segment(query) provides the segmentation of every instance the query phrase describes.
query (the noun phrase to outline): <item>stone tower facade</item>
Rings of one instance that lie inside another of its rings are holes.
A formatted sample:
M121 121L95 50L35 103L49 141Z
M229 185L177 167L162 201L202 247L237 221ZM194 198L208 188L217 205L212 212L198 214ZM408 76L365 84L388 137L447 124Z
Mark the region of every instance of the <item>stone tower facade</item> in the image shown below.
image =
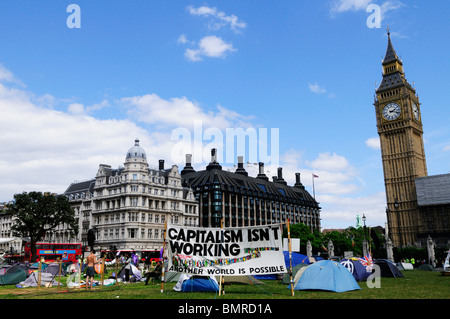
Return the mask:
M389 235L395 246L400 247L412 245L417 241L417 234L422 231L423 223L420 217L415 184L415 178L427 176L427 170L423 139L423 131L421 115L421 106L415 88L407 82L403 68L403 64L397 55L392 44L389 31L388 32L388 44L386 54L382 63L383 73L382 81L376 92L375 102L374 102L378 132L380 139L382 160L384 175L387 205L387 216L389 231Z

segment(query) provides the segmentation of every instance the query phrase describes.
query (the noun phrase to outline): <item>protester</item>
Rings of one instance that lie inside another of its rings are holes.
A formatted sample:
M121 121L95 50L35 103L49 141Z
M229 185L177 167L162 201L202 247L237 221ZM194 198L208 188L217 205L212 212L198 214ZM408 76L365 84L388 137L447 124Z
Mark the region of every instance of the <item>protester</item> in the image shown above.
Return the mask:
M145 280L145 285L148 285L150 278L158 278L161 276L162 272L162 265L161 261L158 261L156 266L153 271L152 271L145 273L146 281Z
M92 290L95 273L95 264L100 263L100 260L96 261L95 250L93 249L92 248L91 253L87 258L86 278L86 289L90 288Z
M125 267L125 282L129 282L130 276L130 272L132 263L132 259L130 254L127 254L128 256L127 260L125 262L126 266Z

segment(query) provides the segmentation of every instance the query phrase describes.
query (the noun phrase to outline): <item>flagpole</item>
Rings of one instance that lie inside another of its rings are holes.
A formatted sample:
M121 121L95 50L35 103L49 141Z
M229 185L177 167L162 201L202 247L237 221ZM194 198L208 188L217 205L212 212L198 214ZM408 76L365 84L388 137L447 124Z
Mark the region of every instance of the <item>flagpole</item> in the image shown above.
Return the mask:
M290 230L290 226L289 219L287 219L287 224L288 240L289 258L290 265L289 270L290 278L291 292L291 296L294 296L294 288L292 272L292 252L291 243Z
M219 296L223 295L222 294L222 285L223 277L222 272L219 277ZM221 220L221 241L222 243L223 235L223 217Z
M161 283L161 293L165 292L164 291L165 273L165 266L164 257L166 250L165 248L166 244L167 223L167 220L165 221L164 232L163 250L162 259L162 266Z
M315 200L315 194L314 179L314 174L312 174L312 178L313 190L313 197Z

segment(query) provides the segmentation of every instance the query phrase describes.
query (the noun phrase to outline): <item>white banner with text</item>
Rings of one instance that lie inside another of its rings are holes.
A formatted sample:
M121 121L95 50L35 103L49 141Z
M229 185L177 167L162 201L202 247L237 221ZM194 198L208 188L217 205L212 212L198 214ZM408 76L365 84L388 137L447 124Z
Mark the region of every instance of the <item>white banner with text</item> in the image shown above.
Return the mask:
M248 275L260 275L286 273L286 267L284 258L281 234L281 228L279 224L274 225L228 228L212 228L192 227L168 225L166 236L166 244L168 263L168 271L200 275L233 275L237 276Z

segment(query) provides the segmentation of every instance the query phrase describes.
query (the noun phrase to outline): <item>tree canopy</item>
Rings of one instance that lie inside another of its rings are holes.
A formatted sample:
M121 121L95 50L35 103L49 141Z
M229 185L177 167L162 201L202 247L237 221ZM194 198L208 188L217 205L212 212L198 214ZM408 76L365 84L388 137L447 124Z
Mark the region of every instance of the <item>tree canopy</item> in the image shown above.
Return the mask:
M326 252L327 245L329 240L333 241L335 255L339 256L343 256L345 251L352 251L354 256L362 256L362 243L365 237L368 240L372 254L373 255L377 254L381 256L385 253L381 246L384 242L384 237L380 234L376 233L373 229L369 232L369 229L350 227L344 230L338 231L333 231L326 233L322 233L318 231L312 232L308 226L300 223L290 225L290 234L291 238L299 238L301 245L301 252L306 253L306 242L310 241L313 248L313 253ZM285 228L283 237L287 237L287 232Z
M78 233L78 225L76 220L74 211L71 207L67 198L62 195L54 195L49 193L35 192L23 193L14 195L14 201L9 207L9 211L16 217L14 225L11 228L14 236L19 237L29 237L30 239L33 258L36 256L35 243L41 240L47 232L52 230L60 225L65 224L72 236Z

